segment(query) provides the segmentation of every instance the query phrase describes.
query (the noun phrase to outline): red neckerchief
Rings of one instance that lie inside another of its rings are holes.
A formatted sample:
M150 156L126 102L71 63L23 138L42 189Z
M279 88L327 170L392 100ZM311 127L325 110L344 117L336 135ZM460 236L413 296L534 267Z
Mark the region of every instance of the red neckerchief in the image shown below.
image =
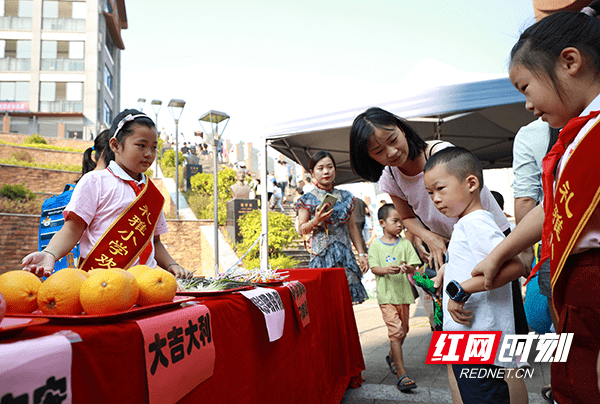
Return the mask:
M554 194L555 170L559 161L564 154L567 147L580 132L587 122L600 114L600 111L595 111L587 115L571 119L563 129L561 130L557 141L550 151L543 159L543 168L542 179L544 195L544 221L542 233L542 250L540 260L531 273L528 280L532 278L538 271L542 264L550 257L551 251L551 236L553 223L552 218L552 211L554 207Z
M106 169L114 176L122 180L132 187L137 197L143 189L145 184L138 185L135 181L131 180L126 180L118 176L109 168ZM152 242L149 242L145 248L141 253L139 257L139 264L146 264L153 250L152 246Z

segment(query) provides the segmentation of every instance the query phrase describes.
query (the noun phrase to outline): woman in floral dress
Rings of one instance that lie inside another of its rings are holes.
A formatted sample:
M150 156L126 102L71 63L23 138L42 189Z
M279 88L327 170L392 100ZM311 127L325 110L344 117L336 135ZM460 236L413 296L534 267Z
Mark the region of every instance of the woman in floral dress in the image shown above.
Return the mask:
M352 217L352 213L355 203L355 197L348 191L334 188L334 182L336 174L336 164L330 153L323 151L319 151L313 155L309 163L309 169L314 181L315 188L309 192L300 197L295 206L298 216L298 230L300 235L305 236L312 234L311 258L309 268L325 268L344 267L346 274L353 304L359 304L368 298L367 293L361 281L363 275L368 269L368 257L362 245L359 231ZM331 194L338 199L333 207L328 204L320 206L327 193ZM359 260L358 265L352 249L352 243L358 252Z

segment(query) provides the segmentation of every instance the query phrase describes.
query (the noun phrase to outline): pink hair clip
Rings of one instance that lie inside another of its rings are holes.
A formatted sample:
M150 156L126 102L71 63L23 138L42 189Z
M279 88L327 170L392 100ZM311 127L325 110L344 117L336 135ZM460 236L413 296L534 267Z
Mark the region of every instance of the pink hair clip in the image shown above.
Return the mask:
M580 12L585 14L593 18L596 18L598 15L598 13L592 8L588 6L587 6L583 8L582 9Z
M142 117L148 118L149 117L145 114L139 114L135 115L129 114L126 116L118 123L117 128L114 133L111 139L116 137L119 132L123 127L126 123Z

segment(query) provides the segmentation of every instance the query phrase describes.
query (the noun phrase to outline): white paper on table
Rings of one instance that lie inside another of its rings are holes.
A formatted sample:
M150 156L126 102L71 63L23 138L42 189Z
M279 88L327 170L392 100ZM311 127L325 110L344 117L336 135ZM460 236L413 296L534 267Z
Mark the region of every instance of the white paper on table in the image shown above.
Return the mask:
M250 300L260 309L264 316L270 342L277 340L283 335L283 331L285 318L285 311L280 296L276 290L265 288L256 288L256 289L245 291L241 291L240 293Z
M60 402L64 404L72 404L71 385L72 345L66 337L57 335L52 335L44 337L4 344L0 344L0 401L12 402L24 395L28 396L27 402Z

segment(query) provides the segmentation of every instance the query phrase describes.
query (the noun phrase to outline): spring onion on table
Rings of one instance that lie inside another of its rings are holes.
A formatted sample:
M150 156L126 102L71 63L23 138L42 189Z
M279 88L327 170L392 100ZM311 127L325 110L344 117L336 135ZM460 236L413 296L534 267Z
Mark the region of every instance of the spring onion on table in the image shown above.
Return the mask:
M277 272L277 270L272 270L270 267L264 271L258 268L250 271L242 268L237 269L228 273L222 274L215 278L202 278L178 279L178 291L219 291L237 288L245 286L252 286L257 283L262 283L277 282L285 280L290 275L286 272Z
M246 286L251 286L251 282L244 282L228 278L194 278L189 280L181 279L177 279L179 291L221 291Z

